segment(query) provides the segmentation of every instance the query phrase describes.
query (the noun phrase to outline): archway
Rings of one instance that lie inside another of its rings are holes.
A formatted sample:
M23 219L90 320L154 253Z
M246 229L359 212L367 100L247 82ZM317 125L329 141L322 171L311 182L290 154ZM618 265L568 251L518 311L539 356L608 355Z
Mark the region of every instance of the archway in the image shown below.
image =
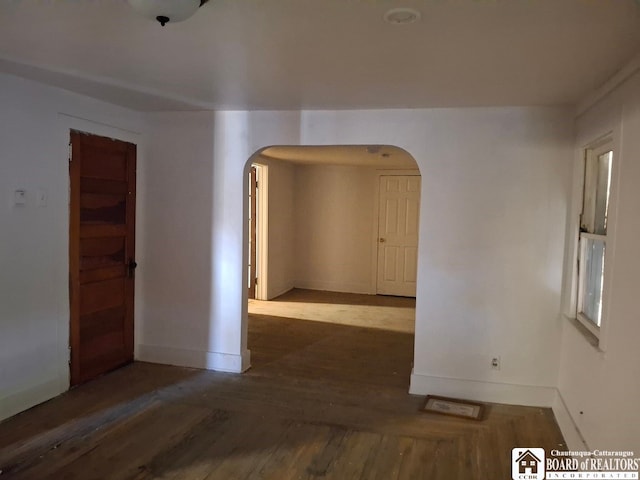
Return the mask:
M257 279L266 299L280 298L277 302L263 302L257 311L266 316L281 315L282 307L288 316L308 320L363 327L356 319L367 315L374 328L400 331L408 329L403 315L389 315L393 307L397 313L412 306L410 333L412 345L415 320L415 303L406 300L375 297L380 294L415 297L417 284L418 214L419 198L411 205L415 208L414 245L398 252L397 259L413 259L413 266L402 271L408 284L413 282L413 290L383 291L380 284L380 265L399 264L384 259L383 250L390 251L393 246L385 243L380 233L381 215L380 200L382 180L414 179L420 194L420 172L414 158L402 148L386 145L276 146L258 150L246 161L245 170L248 177L251 165L260 165L267 173L260 182L258 197L269 203L267 210L269 228L259 227L260 232L269 232L260 244L260 258L268 263L257 268L265 277ZM248 245L250 236L249 208L244 208L244 246ZM300 312L309 298L313 298L314 314ZM243 333L248 331L249 308L243 308ZM386 319L375 319L376 309L386 308ZM335 319L336 312L343 314L348 311L353 318ZM246 278L251 270L246 268L244 285L254 280ZM336 301L339 307L318 306ZM243 307L247 304L247 288L243 293ZM245 190L249 189L250 182L245 182ZM248 191L244 200L249 204ZM396 218L397 223L409 224ZM413 255L406 254L413 247ZM250 257L245 247L245 258ZM292 314L294 306L299 313Z

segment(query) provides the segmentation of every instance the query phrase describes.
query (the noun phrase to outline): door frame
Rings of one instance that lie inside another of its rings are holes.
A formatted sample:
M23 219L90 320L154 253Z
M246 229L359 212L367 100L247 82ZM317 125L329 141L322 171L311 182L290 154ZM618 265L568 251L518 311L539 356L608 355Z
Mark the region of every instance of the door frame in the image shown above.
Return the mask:
M258 280L257 269L257 257L258 253L257 242L257 230L258 228L257 213L258 178L257 180L258 173L257 166L252 164L249 169L249 173L248 177L249 181L249 236L249 264L248 295L249 299L256 299L256 292Z
M257 192L257 201L256 216L257 220L256 239L257 255L256 262L258 283L255 292L255 299L260 300L268 300L268 227L269 223L268 212L268 193L269 189L268 176L268 165L255 162L250 165L256 167L256 172L258 185Z
M126 202L125 225L127 227L125 249L125 265L129 262L128 271L129 278L124 288L125 312L125 321L124 328L127 363L134 361L135 339L135 276L132 271L131 263L136 267L136 197L137 145L132 143L71 128L69 137L69 275L70 328L69 333L69 365L71 386L79 385L96 377L81 377L80 349L81 345L81 317L80 313L81 297L81 266L80 262L81 242L81 200L82 140L84 136L91 137L101 144L109 144L115 140L126 148L126 154L130 161L127 165L127 177L134 180L132 187L130 179L127 183L130 189ZM109 372L111 368L97 375Z
M380 200L380 180L382 176L421 176L419 169L406 169L408 170L397 169L385 170L381 169L376 171L375 179L375 196L373 216L373 224L371 242L371 263L372 267L371 276L371 295L377 295L378 287L378 251L379 243L378 239L379 231L379 216L380 210L379 206ZM420 194L420 203L422 200L422 192L424 187L421 183ZM420 232L417 237L420 238Z
M70 203L69 148L71 131L75 130L90 134L112 138L137 145L136 167L138 171L136 177L136 213L137 223L141 225L140 218L144 218L144 204L141 200L144 192L144 181L142 176L144 161L144 137L140 131L129 128L123 128L109 123L113 118L106 118L101 121L84 118L62 111L58 115L56 128L59 141L58 159L60 171L66 186L64 195L67 207ZM64 236L64 248L61 254L61 265L65 266L61 273L61 280L64 276L64 288L65 294L60 306L61 313L57 336L58 354L58 380L54 395L61 393L69 389L71 385L70 366L70 347L71 313L69 274L70 214L69 209L66 216L66 223L60 225L60 234ZM142 305L138 297L141 287L141 274L139 270L134 278L134 319L142 319ZM143 231L139 228L136 233L135 242L136 260L140 265L143 261ZM134 359L138 357L142 326L140 321L134 321Z

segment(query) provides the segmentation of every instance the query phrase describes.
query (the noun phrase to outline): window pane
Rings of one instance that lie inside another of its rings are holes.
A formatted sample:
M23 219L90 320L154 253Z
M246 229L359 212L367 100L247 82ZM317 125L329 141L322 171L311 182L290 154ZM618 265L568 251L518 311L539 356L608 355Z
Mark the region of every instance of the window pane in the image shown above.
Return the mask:
M612 150L598 156L597 161L598 177L595 199L595 230L593 233L605 235L606 234L610 187L611 181L611 176Z
M581 298L580 312L596 325L600 326L601 322L602 306L603 275L604 271L605 244L604 240L584 238L580 241L585 242L581 262L581 275L583 275Z
M586 155L584 189L582 217L582 221L581 225L582 231L606 236L610 188L611 184L611 172L612 168L613 152L609 150L596 155L592 150L588 150Z

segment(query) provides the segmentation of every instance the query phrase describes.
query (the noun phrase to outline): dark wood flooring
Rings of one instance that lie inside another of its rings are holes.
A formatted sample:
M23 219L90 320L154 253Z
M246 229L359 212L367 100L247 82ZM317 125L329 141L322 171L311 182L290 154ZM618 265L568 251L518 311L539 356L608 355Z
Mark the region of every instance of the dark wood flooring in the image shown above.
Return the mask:
M132 364L12 418L0 423L0 480L27 479L85 480L122 479L139 480L162 479L204 480L209 479L368 479L499 480L511 478L511 448L518 447L564 448L563 440L550 409L490 404L486 418L480 422L419 412L424 398L407 394L413 351L413 334L254 314L250 320L249 341L254 367L243 376L142 363Z

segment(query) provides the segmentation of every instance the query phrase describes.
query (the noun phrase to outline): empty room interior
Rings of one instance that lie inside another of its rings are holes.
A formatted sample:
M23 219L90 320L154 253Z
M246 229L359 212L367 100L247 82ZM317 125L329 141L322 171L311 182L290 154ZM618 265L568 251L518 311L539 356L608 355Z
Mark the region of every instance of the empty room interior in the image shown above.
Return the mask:
M23 1L0 3L0 479L456 479L595 478L577 474L637 476L640 451L640 316L634 307L640 288L640 214L640 4L635 0L460 0L388 2L333 0L195 0Z

